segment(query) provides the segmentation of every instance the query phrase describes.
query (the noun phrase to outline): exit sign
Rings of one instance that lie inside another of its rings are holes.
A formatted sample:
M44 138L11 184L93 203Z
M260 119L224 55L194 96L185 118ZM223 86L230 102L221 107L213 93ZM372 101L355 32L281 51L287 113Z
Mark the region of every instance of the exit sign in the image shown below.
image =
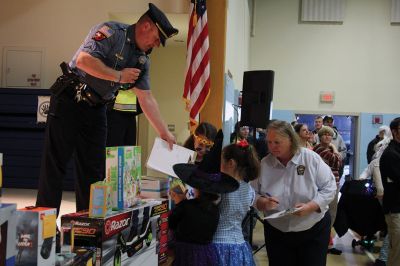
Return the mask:
M334 96L335 98L334 92L327 91L324 91L320 92L320 103L334 103Z

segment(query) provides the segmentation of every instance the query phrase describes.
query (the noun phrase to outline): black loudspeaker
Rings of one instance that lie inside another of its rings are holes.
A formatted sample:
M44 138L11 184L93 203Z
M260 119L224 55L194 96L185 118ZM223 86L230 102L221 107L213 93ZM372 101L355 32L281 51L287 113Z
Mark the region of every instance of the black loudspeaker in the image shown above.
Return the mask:
M270 117L271 107L273 96L274 71L270 70L262 70L258 71L248 71L244 72L243 83L242 98L240 126L249 126L259 128L265 128L268 121Z

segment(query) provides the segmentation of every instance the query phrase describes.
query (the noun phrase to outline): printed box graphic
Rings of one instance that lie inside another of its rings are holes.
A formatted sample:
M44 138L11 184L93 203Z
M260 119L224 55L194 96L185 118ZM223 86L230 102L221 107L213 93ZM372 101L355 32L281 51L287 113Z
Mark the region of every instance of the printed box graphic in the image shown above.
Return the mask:
M111 184L106 182L100 181L95 183L91 184L90 194L89 215L91 217L104 217L109 213L110 213L112 208L111 199Z
M113 210L120 210L134 206L137 203L140 192L141 176L141 146L120 146L118 147L106 147L106 177L105 181L110 183L112 187L111 191L112 205Z
M56 216L57 212L55 208L34 207L30 208L17 209L16 236L16 246L17 252L15 265L22 265L26 266L35 265L45 266L50 265L55 265Z
M168 224L168 204L167 200L148 200L145 204L120 211L116 211L104 218L93 218L89 217L87 212L81 212L65 215L61 217L61 228L63 232L63 237L66 238L73 236L73 250L82 247L92 247L96 248L96 265L131 265L150 266L157 265L166 260Z

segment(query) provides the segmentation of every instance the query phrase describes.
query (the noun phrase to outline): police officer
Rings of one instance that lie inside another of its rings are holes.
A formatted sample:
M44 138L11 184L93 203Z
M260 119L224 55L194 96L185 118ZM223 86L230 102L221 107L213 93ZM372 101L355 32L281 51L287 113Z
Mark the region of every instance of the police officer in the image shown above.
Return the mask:
M166 39L171 37L179 32L170 23L164 13L150 2L148 11L133 25L129 25L113 22L104 23L93 27L69 64L70 70L58 79L53 86L45 136L45 143L39 180L39 185L36 206L56 207L59 212L62 194L62 181L66 171L67 164L73 154L77 178L75 182L76 202L77 211L89 208L90 184L104 178L104 168L107 125L105 104L113 100L116 91L122 86L126 87L134 91L146 116L161 138L167 141L171 148L176 139L168 130L165 123L161 117L158 105L150 90L149 77L149 61L146 55L155 47L159 47L160 43L165 46Z

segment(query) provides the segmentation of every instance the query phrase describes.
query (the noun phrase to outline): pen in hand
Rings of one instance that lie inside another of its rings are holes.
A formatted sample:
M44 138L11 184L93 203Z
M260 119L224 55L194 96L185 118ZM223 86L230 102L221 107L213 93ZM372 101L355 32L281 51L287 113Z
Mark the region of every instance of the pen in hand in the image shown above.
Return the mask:
M279 204L279 201L272 197L272 195L267 192L265 194L269 200L278 204Z

